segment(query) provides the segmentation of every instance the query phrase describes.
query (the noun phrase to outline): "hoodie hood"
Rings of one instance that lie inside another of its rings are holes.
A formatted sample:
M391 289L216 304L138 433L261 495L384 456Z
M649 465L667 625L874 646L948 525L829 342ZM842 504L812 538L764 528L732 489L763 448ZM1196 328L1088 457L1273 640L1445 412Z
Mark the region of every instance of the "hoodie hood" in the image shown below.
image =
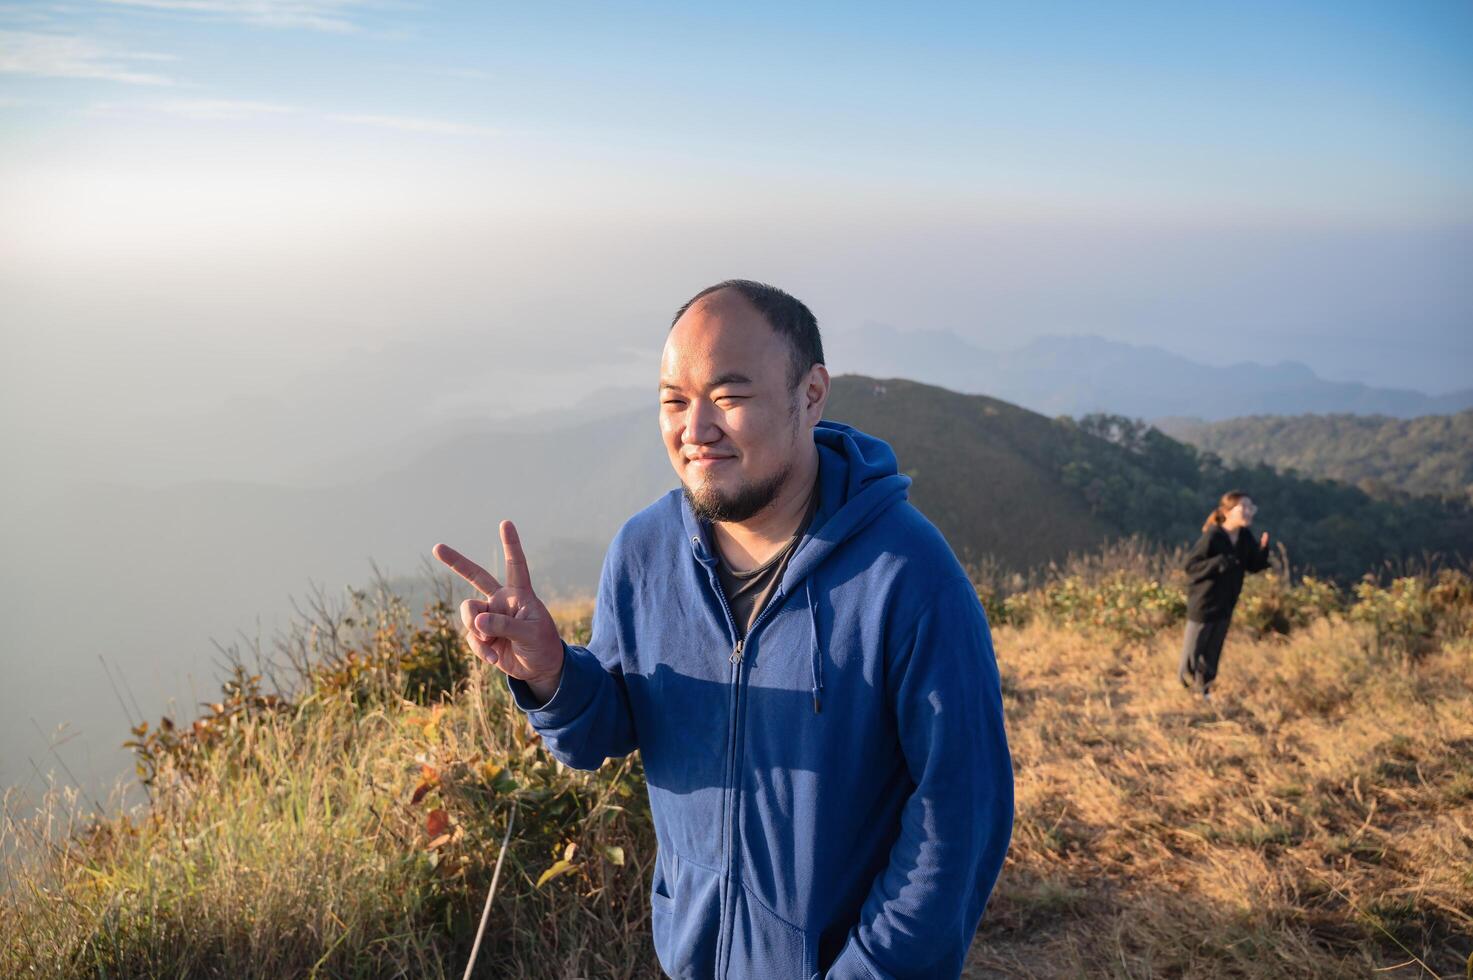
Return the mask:
M819 635L817 603L811 575L836 548L865 527L888 508L906 499L911 477L899 473L896 455L886 442L843 423L821 420L812 431L819 456L818 489L819 501L812 519L768 605L775 607L800 588L804 590L811 630L810 650L814 713L822 712L822 646ZM688 539L697 560L710 568L716 562L709 526L693 514L688 500L682 494L681 509Z
M787 569L778 590L783 595L789 594L838 546L865 527L887 508L906 498L911 478L898 472L897 456L886 442L843 423L821 420L812 431L819 455L818 491L819 501L814 516ZM706 565L715 560L709 526L694 515L687 500L682 495L681 508L687 536L697 559Z

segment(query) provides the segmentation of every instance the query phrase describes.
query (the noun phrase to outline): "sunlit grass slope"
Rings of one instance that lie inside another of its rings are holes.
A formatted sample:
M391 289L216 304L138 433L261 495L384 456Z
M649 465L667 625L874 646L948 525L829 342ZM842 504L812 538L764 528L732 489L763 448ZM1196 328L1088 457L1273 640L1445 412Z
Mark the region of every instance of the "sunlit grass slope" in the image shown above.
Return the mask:
M1172 629L1141 646L1088 642L1047 622L997 631L1016 774L1018 820L1007 867L974 950L972 976L1243 977L1365 977L1400 962L1405 968L1374 975L1428 976L1417 958L1441 976L1462 976L1473 942L1473 655L1466 641L1432 652L1410 667L1374 650L1373 627L1337 619L1317 621L1289 637L1230 634L1214 706L1196 703L1175 680L1179 636Z
M1473 946L1473 601L1466 576L1422 576L1344 594L1312 581L1290 588L1257 578L1226 649L1217 703L1195 702L1174 679L1181 594L1143 557L1130 566L1080 562L1021 592L978 579L992 614L1017 777L1018 818L1011 853L972 953L968 976L1265 977L1460 976ZM552 761L508 699L500 674L470 665L448 594L421 616L380 590L336 610L323 603L262 669L243 667L198 719L140 726L133 738L152 803L132 813L88 814L63 792L38 816L6 811L5 895L0 901L0 977L461 977L508 820L515 821L475 975L518 978L657 976L646 918L652 835L637 758L579 774ZM556 610L570 639L586 638L587 605Z

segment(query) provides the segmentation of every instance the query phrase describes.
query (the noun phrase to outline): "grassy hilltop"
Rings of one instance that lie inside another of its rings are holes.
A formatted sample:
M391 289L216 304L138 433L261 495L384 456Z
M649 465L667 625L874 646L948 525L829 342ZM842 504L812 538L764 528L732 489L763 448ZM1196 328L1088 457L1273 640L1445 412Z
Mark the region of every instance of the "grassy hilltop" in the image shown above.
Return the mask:
M971 954L969 977L1267 977L1461 976L1473 945L1473 586L1459 573L1414 576L1344 592L1311 578L1292 587L1257 576L1226 648L1218 704L1193 702L1173 676L1183 598L1165 557L1115 550L1107 559L1073 562L1025 588L978 573L993 624L1017 775L1017 821L1008 861ZM261 672L240 668L197 719L167 719L135 729L133 743L152 803L137 812L87 812L62 793L36 818L8 812L4 830L6 888L0 901L0 974L9 977L460 977L509 819L515 821L476 974L487 978L646 977L656 972L646 919L652 836L637 757L581 774L553 762L510 703L498 672L473 665L463 652L449 587L420 617L389 592L354 593L345 608L319 607ZM555 610L570 639L587 637L587 603Z

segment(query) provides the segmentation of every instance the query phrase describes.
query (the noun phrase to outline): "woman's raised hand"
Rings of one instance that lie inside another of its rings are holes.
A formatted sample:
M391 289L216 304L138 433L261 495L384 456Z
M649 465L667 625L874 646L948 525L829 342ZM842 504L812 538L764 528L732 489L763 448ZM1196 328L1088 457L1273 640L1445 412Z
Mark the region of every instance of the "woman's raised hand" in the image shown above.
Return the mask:
M556 692L562 673L564 650L554 619L532 589L529 570L516 528L511 521L502 521L499 528L506 561L506 584L501 584L490 572L446 544L439 543L431 550L435 557L479 591L485 598L462 601L460 609L467 645L482 660L527 683L535 695L545 702Z

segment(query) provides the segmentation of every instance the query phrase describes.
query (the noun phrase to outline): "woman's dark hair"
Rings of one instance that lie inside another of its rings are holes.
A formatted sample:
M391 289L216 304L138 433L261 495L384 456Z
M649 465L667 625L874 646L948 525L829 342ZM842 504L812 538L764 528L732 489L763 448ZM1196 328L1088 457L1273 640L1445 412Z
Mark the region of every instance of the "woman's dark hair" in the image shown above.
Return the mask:
M729 279L703 289L681 306L671 321L671 327L695 304L708 295L723 289L731 289L743 296L790 345L791 355L789 386L795 389L814 364L824 364L824 355L816 318L806 305L781 289L761 282L742 279Z
M1224 523L1228 512L1234 508L1242 498L1250 496L1247 492L1242 490L1230 490L1222 495L1216 507L1204 523L1202 530L1207 531L1215 525L1220 525Z

